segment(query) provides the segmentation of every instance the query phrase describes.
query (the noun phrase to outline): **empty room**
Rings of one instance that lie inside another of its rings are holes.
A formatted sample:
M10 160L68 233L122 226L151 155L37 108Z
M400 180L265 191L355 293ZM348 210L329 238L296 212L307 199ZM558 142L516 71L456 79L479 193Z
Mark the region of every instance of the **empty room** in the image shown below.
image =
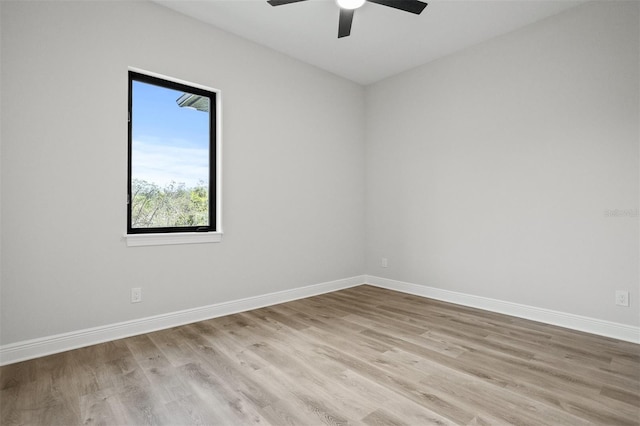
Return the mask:
M460 0L119 0L0 0L0 425L192 425L338 425L640 425L640 3L636 1Z

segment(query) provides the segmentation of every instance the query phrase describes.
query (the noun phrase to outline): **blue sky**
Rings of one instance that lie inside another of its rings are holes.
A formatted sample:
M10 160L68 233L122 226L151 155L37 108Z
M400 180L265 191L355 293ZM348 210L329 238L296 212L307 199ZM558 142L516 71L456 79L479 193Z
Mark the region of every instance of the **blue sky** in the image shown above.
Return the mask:
M208 183L209 155L209 115L205 112L179 107L175 101L185 92L160 87L137 81L133 81L132 141L132 177L155 183L162 187L172 182L185 183L187 187L195 186L200 180Z

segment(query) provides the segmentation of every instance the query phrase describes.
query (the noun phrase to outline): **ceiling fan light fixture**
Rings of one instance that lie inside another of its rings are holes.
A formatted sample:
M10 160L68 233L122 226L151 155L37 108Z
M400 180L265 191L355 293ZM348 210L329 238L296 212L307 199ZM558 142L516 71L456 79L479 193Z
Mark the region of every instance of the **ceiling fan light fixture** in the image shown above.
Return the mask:
M368 1L373 3L392 8L419 15L428 4L419 0L335 0L340 9L338 28L338 38L346 37L350 35L355 10ZM308 0L266 0L272 6L279 6Z
M365 0L336 0L337 5L341 8L343 9L352 10L356 9L362 6L365 2Z

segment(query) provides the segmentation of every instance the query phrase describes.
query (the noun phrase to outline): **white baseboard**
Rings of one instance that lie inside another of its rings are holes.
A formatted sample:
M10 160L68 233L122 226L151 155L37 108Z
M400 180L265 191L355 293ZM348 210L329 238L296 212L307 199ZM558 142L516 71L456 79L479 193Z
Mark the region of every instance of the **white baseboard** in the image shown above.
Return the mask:
M40 338L0 346L0 365L5 365L105 342L218 317L322 294L363 284L366 276L362 275L344 279L328 282L227 302L123 322Z
M5 365L105 342L241 312L357 286L366 283L378 287L518 317L640 344L640 327L632 326L561 312L431 287L371 276L362 275L344 279L232 301L118 323L9 344L0 347L0 365Z
M366 283L379 287L415 295L485 310L553 325L640 344L640 327L633 326L552 310L462 293L426 286L409 283L373 276L366 276Z

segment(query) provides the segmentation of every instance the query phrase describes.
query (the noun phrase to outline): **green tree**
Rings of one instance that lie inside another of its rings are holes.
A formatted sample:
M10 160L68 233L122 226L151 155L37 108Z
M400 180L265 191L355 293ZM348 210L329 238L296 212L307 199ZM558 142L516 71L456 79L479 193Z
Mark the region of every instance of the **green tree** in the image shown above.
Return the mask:
M201 180L194 188L187 188L185 184L172 182L161 189L157 184L138 179L133 179L132 186L131 222L133 228L175 227L190 226L208 226L208 188Z

